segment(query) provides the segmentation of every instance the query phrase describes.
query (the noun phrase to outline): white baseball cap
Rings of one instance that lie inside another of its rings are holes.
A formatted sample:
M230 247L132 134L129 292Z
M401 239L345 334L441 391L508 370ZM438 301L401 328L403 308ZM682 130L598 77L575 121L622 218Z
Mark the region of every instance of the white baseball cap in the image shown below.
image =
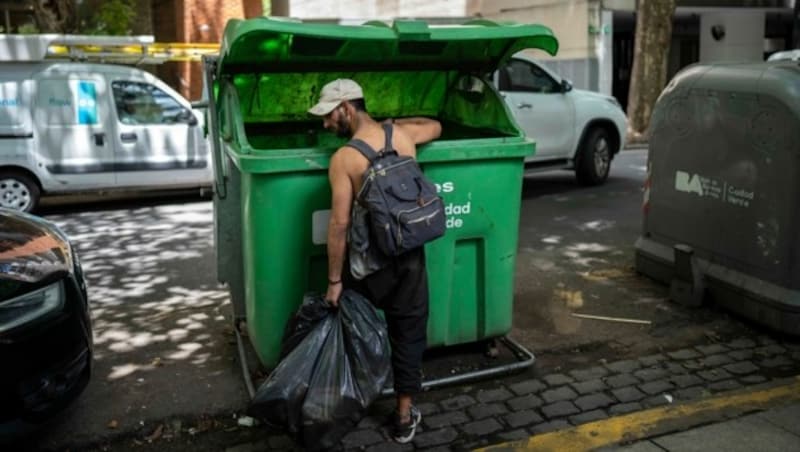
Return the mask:
M331 112L344 101L364 98L362 88L356 82L350 79L337 79L323 86L318 103L308 110L309 113L318 116L325 116Z

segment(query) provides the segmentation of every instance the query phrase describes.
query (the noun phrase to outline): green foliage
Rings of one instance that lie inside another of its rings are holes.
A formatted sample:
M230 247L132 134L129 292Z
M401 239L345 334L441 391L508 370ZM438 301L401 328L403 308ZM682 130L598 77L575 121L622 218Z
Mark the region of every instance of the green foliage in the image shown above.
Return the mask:
M127 35L131 34L131 27L136 16L136 0L107 0L102 2L96 10L90 11L93 5L88 2L84 3L87 10L84 11L86 19L83 32L89 34L116 35Z
M34 23L30 22L18 26L17 34L36 34L41 33L39 29Z

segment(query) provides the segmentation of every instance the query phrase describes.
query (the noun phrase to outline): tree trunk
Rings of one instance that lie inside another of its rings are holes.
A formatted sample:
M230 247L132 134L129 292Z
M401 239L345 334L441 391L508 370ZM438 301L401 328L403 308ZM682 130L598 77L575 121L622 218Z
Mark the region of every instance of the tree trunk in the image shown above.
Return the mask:
M37 27L41 33L73 33L77 31L78 21L78 9L77 0L32 0L32 5Z
M633 142L646 140L651 115L655 104L666 83L667 66L672 32L672 20L677 0L639 0L638 4L635 37L635 46L627 110L629 123L628 140Z

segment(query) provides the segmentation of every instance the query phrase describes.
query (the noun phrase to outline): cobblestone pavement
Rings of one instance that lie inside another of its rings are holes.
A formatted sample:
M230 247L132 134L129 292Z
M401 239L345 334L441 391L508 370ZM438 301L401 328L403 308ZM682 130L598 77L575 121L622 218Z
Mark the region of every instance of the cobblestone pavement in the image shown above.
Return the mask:
M450 390L433 390L420 396L418 405L423 414L423 422L412 444L402 446L391 441L384 421L392 408L392 400L381 400L353 431L342 439L341 449L387 452L420 449L443 450L465 450L506 441L522 439L532 435L671 403L694 400L713 394L760 384L800 373L800 344L762 336L755 339L743 338L608 363L602 362L592 367L568 370L539 376L534 372ZM295 446L291 439L279 433L259 441L233 445L227 448L227 452L247 452L265 449L292 450Z

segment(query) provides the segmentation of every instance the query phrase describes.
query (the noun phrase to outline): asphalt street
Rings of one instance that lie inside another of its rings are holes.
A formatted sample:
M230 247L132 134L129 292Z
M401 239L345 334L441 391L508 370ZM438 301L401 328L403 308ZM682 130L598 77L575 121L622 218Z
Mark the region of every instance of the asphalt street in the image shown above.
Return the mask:
M181 438L191 438L194 450L219 450L220 444L202 446L202 433L218 429L234 430L248 399L237 360L227 291L216 283L211 202L198 197L166 195L142 200L123 199L51 204L41 214L63 228L77 246L88 278L95 338L95 368L89 388L65 416L57 420L27 446L32 449L62 449L134 450L144 444L163 442L162 448ZM563 171L526 176L522 196L519 244L515 275L514 326L510 335L537 354L537 364L526 375L511 377L517 379L558 373L564 370L639 357L732 337L753 336L763 333L715 308L686 309L668 301L666 288L635 273L633 266L633 244L640 230L642 186L646 173L646 150L625 151L615 159L608 182L600 187L580 187L570 172ZM577 318L576 313L647 321L647 325ZM442 389L442 397L468 388Z

